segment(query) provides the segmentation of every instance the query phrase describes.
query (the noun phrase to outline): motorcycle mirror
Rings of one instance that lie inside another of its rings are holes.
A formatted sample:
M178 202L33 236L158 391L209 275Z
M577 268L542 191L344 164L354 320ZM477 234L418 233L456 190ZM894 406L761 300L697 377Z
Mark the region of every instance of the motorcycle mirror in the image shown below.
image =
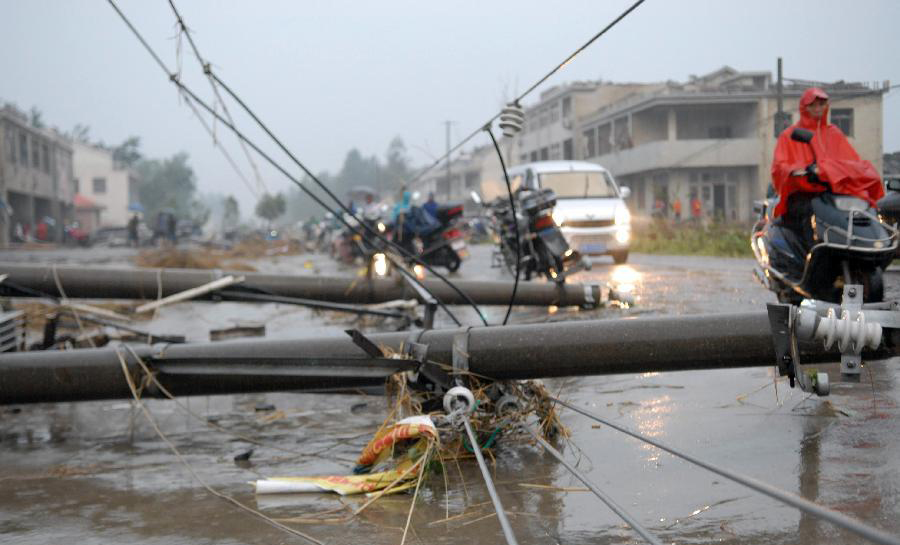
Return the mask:
M631 191L629 187L625 186L622 186L618 189L620 189L620 195L622 199L628 199L631 195Z
M477 204L482 204L482 200L480 196L477 192L473 190L470 194L472 201Z
M798 128L794 128L791 134L791 139L795 141L806 143L810 143L813 138L814 134L812 131L806 129Z

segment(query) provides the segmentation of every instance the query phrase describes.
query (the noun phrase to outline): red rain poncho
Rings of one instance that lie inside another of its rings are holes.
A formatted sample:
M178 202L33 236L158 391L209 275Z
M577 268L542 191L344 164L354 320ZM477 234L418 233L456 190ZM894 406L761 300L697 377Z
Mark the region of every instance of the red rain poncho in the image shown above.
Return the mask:
M841 130L827 122L828 106L819 120L814 120L808 111L808 106L817 98L828 99L828 95L821 88L806 89L799 102L800 120L779 135L775 149L771 172L774 187L780 197L774 212L776 218L787 212L788 197L794 193L801 192L815 193L826 191L826 186L810 182L806 176L791 176L791 172L804 169L817 159L819 180L828 183L833 193L851 195L865 199L875 206L875 202L884 195L884 190L877 172L869 161L861 160ZM810 144L791 140L791 133L794 128L813 130L814 136ZM810 147L814 148L815 155Z

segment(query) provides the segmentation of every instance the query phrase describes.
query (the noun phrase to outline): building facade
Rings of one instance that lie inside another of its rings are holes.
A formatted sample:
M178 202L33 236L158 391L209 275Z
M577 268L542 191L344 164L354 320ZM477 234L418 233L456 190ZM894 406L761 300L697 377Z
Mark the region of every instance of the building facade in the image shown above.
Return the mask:
M634 215L651 215L655 211L672 217L680 207L682 217L689 217L692 201L699 201L700 216L728 221L750 221L754 201L766 195L777 136L778 92L770 71L739 71L726 66L709 74L682 82L640 83L578 82L557 86L542 93L538 102L526 108L526 126L513 140L501 143L508 165L545 160L586 160L605 166L623 186L631 187L629 206ZM805 88L821 86L831 95L830 121L842 129L861 157L882 171L882 95L890 84L826 83L786 79L782 88L783 110L790 122L799 120L798 101ZM450 180L441 166L428 173L427 183L438 195L462 199L476 184L490 193L497 182L502 183L502 172L492 149L481 148L452 160Z
M112 151L86 143L74 142L73 146L74 150L74 168L76 192L87 199L100 209L100 226L119 227L126 226L130 217L129 207L138 200L137 190L138 178L135 172L114 160Z
M11 242L33 237L43 223L48 240L62 241L64 225L72 219L75 190L73 172L72 147L66 138L54 130L32 127L26 114L7 104L0 111L0 200L0 244L7 245Z
M620 185L631 187L630 209L637 214L659 213L671 216L674 209L681 208L686 217L690 202L699 199L701 215L729 221L750 221L752 213L752 202L765 196L770 180L770 168L776 143L777 91L769 72L742 72L726 67L684 84L670 82L656 89L647 89L606 105L581 120L578 129L588 143L584 159L606 166L616 177ZM824 87L831 97L830 121L842 129L862 158L871 161L880 172L882 159L882 95L887 85L868 85L841 82L833 84L787 80L783 90L783 108L791 123L799 120L798 101L804 90L813 85Z

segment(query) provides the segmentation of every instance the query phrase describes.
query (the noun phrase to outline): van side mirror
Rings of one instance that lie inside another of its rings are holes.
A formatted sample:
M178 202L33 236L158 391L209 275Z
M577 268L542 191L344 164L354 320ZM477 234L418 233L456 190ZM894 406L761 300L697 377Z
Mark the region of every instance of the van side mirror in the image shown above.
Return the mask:
M622 199L628 199L631 195L631 191L629 187L625 186L620 186L619 191L620 195Z
M892 191L900 192L900 178L889 178L885 180L885 185L887 190Z
M812 131L806 129L798 128L793 128L791 135L791 139L795 141L806 143L810 143L813 138L814 134Z

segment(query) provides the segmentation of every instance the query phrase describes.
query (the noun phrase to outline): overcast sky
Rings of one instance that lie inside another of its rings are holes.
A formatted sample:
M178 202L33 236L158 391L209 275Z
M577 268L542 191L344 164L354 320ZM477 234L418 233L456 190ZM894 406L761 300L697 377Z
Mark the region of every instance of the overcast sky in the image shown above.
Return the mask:
M631 4L632 0L518 1L249 1L175 0L201 51L219 73L312 171L337 171L350 147L381 156L394 136L402 136L414 161L425 165L445 150L444 120L453 120L453 141L471 132L497 112L505 99L526 89ZM683 80L728 65L740 70L774 70L778 55L784 58L786 77L820 80L900 81L900 0L729 1L649 0L525 100L531 104L543 89L566 81L602 78L613 81ZM11 101L26 109L37 105L48 124L70 130L77 122L91 126L91 137L116 144L130 135L140 135L145 154L162 157L183 150L189 152L202 192L234 193L249 209L253 198L164 76L105 0L0 0L0 100ZM166 0L121 0L119 5L171 68L176 62L175 20ZM900 88L884 98L884 151L900 151ZM182 61L185 82L206 98L212 94L185 42ZM286 190L290 182L266 168L264 175L269 190ZM233 138L222 139L247 173L246 162Z

